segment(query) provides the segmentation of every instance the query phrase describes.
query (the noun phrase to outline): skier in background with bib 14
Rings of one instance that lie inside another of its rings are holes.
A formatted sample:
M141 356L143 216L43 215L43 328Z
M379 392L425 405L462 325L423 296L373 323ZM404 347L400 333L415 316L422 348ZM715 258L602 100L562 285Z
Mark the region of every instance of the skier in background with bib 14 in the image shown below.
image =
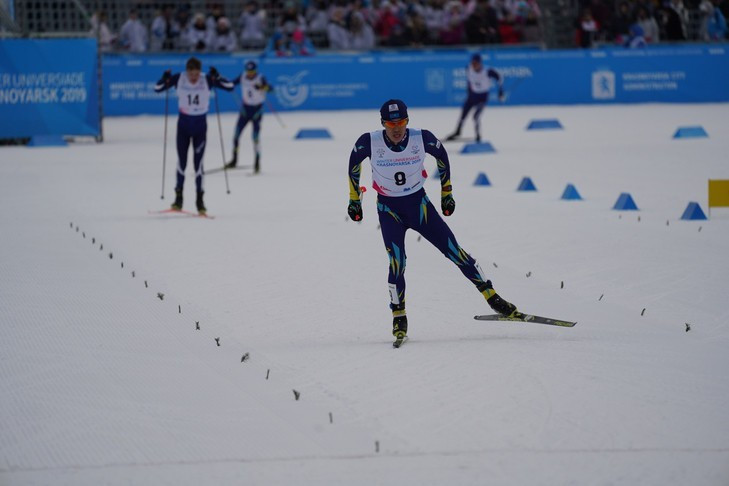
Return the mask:
M204 193L203 178L204 174L203 159L206 144L207 128L207 116L209 105L211 89L217 87L229 91L233 91L233 83L221 77L215 68L211 67L209 73L203 76L201 72L202 62L193 56L186 63L186 70L181 73L172 74L170 70L165 71L155 87L155 92L162 92L174 87L177 93L179 114L178 118L176 140L178 160L175 191L176 197L170 209L181 211L183 206L183 192L188 151L191 142L193 147L193 161L195 172L196 194L196 205L198 212L202 215L206 214L206 209L203 198Z

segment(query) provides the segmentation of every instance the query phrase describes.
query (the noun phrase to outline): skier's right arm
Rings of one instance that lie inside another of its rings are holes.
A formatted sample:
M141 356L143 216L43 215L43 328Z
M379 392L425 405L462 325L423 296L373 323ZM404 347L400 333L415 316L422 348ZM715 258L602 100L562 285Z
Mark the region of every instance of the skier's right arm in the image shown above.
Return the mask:
M370 134L365 132L356 142L350 155L348 175L349 183L349 202L347 210L350 218L354 221L362 221L363 215L361 205L361 198L359 181L360 179L362 162L366 158L371 156L371 149Z
M160 79L155 86L155 92L159 92L164 91L176 85L179 79L180 75L179 73L173 75L170 70L166 70Z

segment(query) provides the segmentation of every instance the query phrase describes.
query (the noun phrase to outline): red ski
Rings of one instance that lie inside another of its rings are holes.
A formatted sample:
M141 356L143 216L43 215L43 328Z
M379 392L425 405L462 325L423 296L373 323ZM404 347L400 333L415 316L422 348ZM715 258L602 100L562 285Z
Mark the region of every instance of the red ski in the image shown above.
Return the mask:
M205 213L198 213L189 211L182 209L179 210L170 208L166 209L157 211L148 211L149 214L156 215L178 215L182 216L203 218L210 219L215 219L215 216Z

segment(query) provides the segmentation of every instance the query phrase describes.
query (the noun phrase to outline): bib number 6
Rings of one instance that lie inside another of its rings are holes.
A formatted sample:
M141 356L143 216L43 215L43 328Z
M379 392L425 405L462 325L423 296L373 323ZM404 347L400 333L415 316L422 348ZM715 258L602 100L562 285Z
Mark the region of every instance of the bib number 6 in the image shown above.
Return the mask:
M398 172L394 174L394 176L395 184L399 186L404 185L406 182L406 177L404 172Z

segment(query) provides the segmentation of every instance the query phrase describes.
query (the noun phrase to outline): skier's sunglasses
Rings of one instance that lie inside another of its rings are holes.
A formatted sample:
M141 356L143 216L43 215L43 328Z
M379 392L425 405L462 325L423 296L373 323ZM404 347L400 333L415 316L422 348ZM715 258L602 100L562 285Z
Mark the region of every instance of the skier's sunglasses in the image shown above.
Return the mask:
M406 126L409 120L408 118L404 118L396 121L389 121L383 120L382 122L383 126L389 128L402 127Z

